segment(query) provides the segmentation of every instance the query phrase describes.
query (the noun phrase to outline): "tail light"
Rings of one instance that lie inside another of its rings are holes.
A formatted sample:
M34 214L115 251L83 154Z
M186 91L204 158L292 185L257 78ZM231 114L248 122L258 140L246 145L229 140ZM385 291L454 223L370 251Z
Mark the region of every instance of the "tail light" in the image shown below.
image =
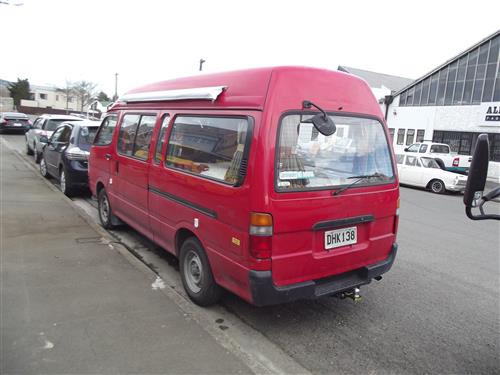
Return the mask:
M250 222L249 235L250 233L249 250L252 257L259 259L267 259L271 258L272 248L273 220L271 214L259 213L250 213Z
M4 119L0 120L0 125L4 125L8 122Z
M455 167L458 167L459 165L459 158L457 157L453 159L453 163L451 164Z

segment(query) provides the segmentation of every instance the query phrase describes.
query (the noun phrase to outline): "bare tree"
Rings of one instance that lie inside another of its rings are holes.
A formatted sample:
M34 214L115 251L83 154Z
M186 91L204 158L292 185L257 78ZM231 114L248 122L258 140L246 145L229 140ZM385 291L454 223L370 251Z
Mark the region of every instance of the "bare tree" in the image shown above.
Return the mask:
M91 82L85 81L80 81L75 83L72 87L72 89L77 98L80 102L80 111L84 112L83 111L84 106L86 106L91 103L93 99L96 95L95 91L94 91L97 85Z
M58 88L56 90L61 93L65 95L66 99L66 113L68 113L69 101L72 95L74 95L74 91L73 89L74 85L72 82L68 81L66 81L66 85L64 87Z

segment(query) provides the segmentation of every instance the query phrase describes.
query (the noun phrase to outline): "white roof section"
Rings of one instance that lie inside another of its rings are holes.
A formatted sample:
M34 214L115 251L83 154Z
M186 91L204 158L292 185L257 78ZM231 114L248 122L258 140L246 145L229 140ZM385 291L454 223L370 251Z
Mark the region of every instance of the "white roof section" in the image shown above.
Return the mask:
M119 102L125 102L129 103L138 102L165 101L192 100L208 100L215 101L218 97L226 88L226 86L217 86L213 87L208 87L184 89L170 90L146 92L125 94L118 99Z

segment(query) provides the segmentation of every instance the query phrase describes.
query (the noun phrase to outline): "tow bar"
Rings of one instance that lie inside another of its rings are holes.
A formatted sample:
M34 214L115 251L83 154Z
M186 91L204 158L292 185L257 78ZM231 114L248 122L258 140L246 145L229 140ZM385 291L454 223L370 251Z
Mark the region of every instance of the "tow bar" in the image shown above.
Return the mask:
M360 289L358 288L354 288L354 289L340 293L340 299L350 298L351 299L355 302L359 302L362 298L360 294Z

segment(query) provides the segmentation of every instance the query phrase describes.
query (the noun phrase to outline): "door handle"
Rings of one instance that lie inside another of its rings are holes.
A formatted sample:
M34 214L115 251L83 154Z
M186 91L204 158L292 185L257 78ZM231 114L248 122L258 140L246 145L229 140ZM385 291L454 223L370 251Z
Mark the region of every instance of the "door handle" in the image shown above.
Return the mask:
M105 154L105 158L106 160L110 160L111 158L111 154L107 153L109 154Z

